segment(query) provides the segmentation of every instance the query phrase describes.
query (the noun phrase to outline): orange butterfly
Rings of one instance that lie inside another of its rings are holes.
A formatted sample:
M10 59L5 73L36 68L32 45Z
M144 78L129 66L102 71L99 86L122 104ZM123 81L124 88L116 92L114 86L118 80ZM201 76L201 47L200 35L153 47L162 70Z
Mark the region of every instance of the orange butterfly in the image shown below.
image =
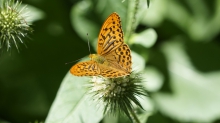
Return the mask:
M74 65L70 70L71 73L76 76L98 76L100 75L104 77L111 78L115 78L130 75L132 62L131 61L131 52L127 44L124 43L123 37L123 33L120 18L118 14L114 12L108 17L102 26L98 38L97 50L97 54L90 54L89 56L91 60L89 61L84 62L80 62Z

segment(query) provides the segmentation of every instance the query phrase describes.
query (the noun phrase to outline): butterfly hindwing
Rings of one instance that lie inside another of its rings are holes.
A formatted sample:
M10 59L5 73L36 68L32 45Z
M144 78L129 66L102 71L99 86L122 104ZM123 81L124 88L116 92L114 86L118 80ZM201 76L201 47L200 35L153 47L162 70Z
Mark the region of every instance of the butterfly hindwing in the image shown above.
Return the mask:
M82 62L78 63L71 68L70 71L73 75L80 76L98 76L100 73L100 69L95 61L88 61L86 62Z
M106 20L103 25L101 29L98 37L97 52L98 54L103 55L107 54L112 51L114 50L122 44L123 44L123 33L120 18L118 14L116 13L112 13Z
M103 65L101 64L100 64L98 65L101 71L100 70L100 75L104 77L111 78L115 78L125 76L130 74L126 72L112 67Z
M130 50L127 44L123 44L115 50L113 51L109 54L105 56L106 60L109 62L109 66L111 66L118 69L122 70L128 73L132 72L131 71L132 59Z

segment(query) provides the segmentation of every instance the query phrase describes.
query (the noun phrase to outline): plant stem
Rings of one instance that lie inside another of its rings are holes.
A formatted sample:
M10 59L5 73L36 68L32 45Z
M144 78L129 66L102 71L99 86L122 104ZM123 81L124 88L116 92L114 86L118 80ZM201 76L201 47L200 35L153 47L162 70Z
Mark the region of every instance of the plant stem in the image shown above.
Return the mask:
M129 108L129 114L131 119L133 123L140 123L139 119L138 119L136 114L135 114L134 110L133 110Z
M127 20L128 20L126 29L126 33L125 38L126 40L130 40L130 38L133 32L134 32L137 25L136 19L136 15L138 10L138 6L140 1L139 0L135 0L134 2L134 0L130 0L128 4L129 4L128 7L128 13L127 17L128 15Z

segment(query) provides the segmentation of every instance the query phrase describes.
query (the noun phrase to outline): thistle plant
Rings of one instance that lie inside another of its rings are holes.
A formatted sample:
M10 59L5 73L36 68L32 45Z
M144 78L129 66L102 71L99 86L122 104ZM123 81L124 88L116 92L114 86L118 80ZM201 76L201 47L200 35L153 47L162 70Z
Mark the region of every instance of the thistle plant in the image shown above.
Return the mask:
M28 37L29 33L30 33L33 31L31 27L30 28L30 23L28 20L28 14L26 10L26 6L22 7L21 8L21 3L20 1L10 0L0 0L0 50L6 49L8 51L13 47L15 47L19 52L19 44L25 44L24 39Z
M113 114L120 113L124 113L134 122L139 122L134 112L134 108L133 104L135 104L141 108L143 109L140 103L137 98L139 96L146 96L146 95L143 88L141 84L143 81L140 75L140 74L132 72L131 75L117 78L106 78L99 76L94 76L91 81L93 83L89 86L91 87L91 91L90 92L92 93L95 100L96 101L101 104L104 105L104 114L108 113Z

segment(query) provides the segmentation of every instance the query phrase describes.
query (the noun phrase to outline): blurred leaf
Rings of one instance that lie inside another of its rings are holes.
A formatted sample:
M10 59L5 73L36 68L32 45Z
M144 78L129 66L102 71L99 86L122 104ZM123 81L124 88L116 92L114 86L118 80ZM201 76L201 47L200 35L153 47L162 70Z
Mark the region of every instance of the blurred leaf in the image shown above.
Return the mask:
M190 38L195 41L210 41L219 33L220 27L220 26L216 26L220 21L220 1L218 0L216 0L214 4L215 6L215 12L213 13L208 13L208 9L205 5L207 4L203 1L199 0L191 2L188 2L192 9L194 13L192 14L189 12L188 11L186 7L182 6L183 5L179 2L175 1L170 2L168 8L168 13L167 17L180 28L185 31ZM196 4L196 8L195 6Z
M97 0L97 5L95 7L97 8L95 8L98 14L99 15L103 15L99 18L102 18L104 21L111 13L116 12L120 15L121 18L125 18L126 17L126 13L129 1L130 0L127 0L123 2L120 0ZM122 23L125 24L126 24L125 22L127 21L123 20L122 19Z
M103 120L103 123L118 123L118 118L119 118L117 114L116 116L114 115L115 116L111 115L106 115Z
M116 113L118 114L110 115L107 114L103 120L103 123L131 123L131 121L126 115L121 113L122 114Z
M214 36L219 33L220 27L218 26L217 26L220 20L220 4L219 0L217 0L213 1L214 7L214 13L210 12L206 2L205 1L197 0L187 0L187 3L192 11L193 17L192 22L189 27L188 33L191 37L193 39L197 41L211 41ZM195 6L196 4L196 8Z
M175 121L175 120L165 116L159 112L155 112L154 115L153 115L148 118L148 122L146 123L185 123L183 122Z
M147 0L147 5L149 8L150 2L150 0Z
M86 34L88 33L91 40L95 39L98 35L99 29L97 28L98 26L97 24L88 18L87 18L86 14L87 16L88 11L90 11L89 8L90 8L92 4L91 2L87 0L88 1L81 1L74 5L71 10L71 14L70 16L72 25L75 30L82 39L84 39L84 41L87 41L87 36Z
M167 9L167 18L169 19L180 28L184 30L185 30L189 27L185 25L189 24L192 18L191 16L186 9L185 7L184 9L184 5L183 7L179 2L175 1L172 1L171 3L170 1L167 7L168 8L170 9Z
M151 47L155 44L157 37L157 35L154 29L147 29L143 31L143 32L135 34L132 35L131 40L133 43L142 45L143 46L147 48Z
M26 21L30 22L34 23L32 22L37 21L45 18L46 15L45 14L43 11L33 6L29 5L27 5L27 11L28 11L27 15L24 15L28 17L27 18L28 20Z
M136 113L138 117L138 118L140 121L140 123L147 123L145 122L149 119L147 118L152 115L155 109L155 106L152 100L148 97L141 97L137 99L140 101L140 102L143 108L143 109L138 108L136 111Z
M195 68L199 70L205 72L219 71L220 69L220 57L219 52L220 54L220 48L217 42L204 43L196 42L192 42L188 41L186 44L185 50L189 56L190 60ZM200 55L201 54L203 55ZM210 65L207 65L208 64Z
M9 122L4 120L0 118L0 123L11 123Z
M126 116L122 114L119 114L118 118L119 116L118 121L117 123L132 123L130 119Z
M157 91L162 87L164 79L163 75L155 68L153 67L146 67L144 71L143 72L143 76L145 80L144 86L148 92L155 92Z
M166 0L155 0L151 1L149 8L145 10L143 16L142 14L142 19L140 23L146 25L153 27L158 27L162 22L165 18L166 17L167 9L167 4L170 3Z
M220 94L219 96L220 90L219 91L220 83L220 71L205 73L199 71L192 66L188 57L184 51L183 42L182 40L177 39L172 41L165 43L162 48L167 58L168 62L168 69L170 73L171 88L173 89L173 94L169 94L159 93L153 95L154 99L155 99L160 111L165 115L172 117L173 119L177 119L183 122L212 122L220 117L220 109L218 108L220 103Z
M145 61L143 57L138 54L134 52L131 52L132 58L132 70L136 71L140 71L144 70L145 66Z
M189 27L187 28L186 28L189 35L193 40L198 41L210 41L219 33L220 29L220 27L215 25L218 25L220 21L220 1L218 0L216 0L215 6L215 10L214 14L210 16L211 12L208 16L203 16L208 12L199 11L201 12L196 12L196 15L198 16L194 16L194 18L191 23ZM203 4L207 4L200 1L196 3L198 7L193 7L198 9L201 6L203 6ZM208 11L207 8L206 9L205 7L206 11Z
M98 110L98 112L96 106L89 98L86 94L85 84L89 84L85 82L89 82L89 78L87 77L77 77L72 75L68 72L62 83L55 100L51 108L45 123L58 123L62 122L69 123L97 123L101 120L103 116L102 114L103 112Z

